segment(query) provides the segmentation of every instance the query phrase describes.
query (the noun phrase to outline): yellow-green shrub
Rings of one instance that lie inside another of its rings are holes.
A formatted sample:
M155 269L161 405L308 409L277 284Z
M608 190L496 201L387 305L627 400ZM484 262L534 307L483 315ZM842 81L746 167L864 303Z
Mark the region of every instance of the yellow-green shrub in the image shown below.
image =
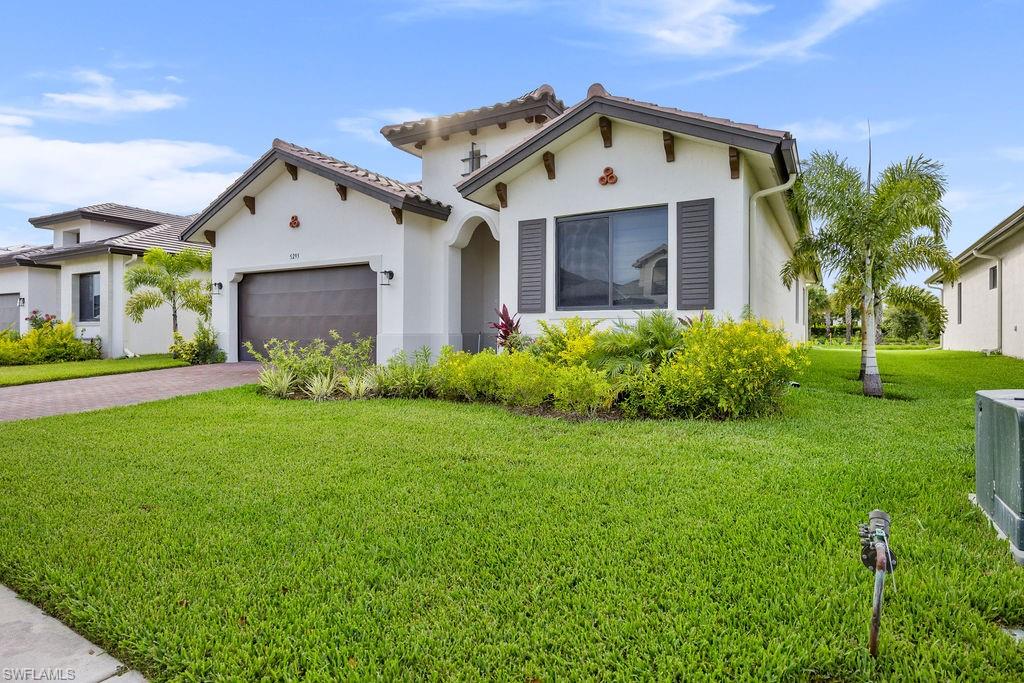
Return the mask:
M16 365L86 360L96 359L102 355L99 339L87 341L78 338L75 334L75 329L71 322L55 323L51 322L29 330L24 336L6 335L0 342L0 365Z
M758 319L720 320L706 317L692 323L683 334L683 350L656 370L644 370L630 375L626 383L625 395L621 402L627 416L731 418L758 416L777 410L784 391L808 362L803 349L790 343L784 331Z
M586 320L576 316L555 322L538 321L542 331L529 348L534 353L550 363L557 365L577 365L585 363L595 344L595 331L598 321Z
M551 394L551 388L554 368L544 359L529 353L516 352L501 354L499 363L501 370L497 377L497 400L507 405L522 407L537 407L543 404Z
M612 405L616 392L603 371L594 370L584 365L572 365L555 369L553 387L553 405L557 410L580 415L593 415L598 412L608 410Z

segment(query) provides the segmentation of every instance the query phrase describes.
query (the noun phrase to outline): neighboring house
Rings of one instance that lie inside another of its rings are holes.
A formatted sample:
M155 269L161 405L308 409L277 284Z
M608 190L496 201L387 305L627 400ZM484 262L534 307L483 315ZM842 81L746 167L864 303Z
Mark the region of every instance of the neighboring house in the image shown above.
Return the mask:
M1024 229L1024 205L956 257L960 270L959 280L944 283L941 273L934 274L925 281L930 285L941 285L942 300L949 316L941 346L946 349L997 352L1024 359Z
M248 339L258 347L272 337L309 341L330 331L374 337L379 361L399 350L451 345L473 351L493 345L494 309L503 304L522 316L524 332L537 333L539 321L575 316L604 320L631 319L644 309L665 309L676 315L741 315L746 308L785 327L794 341L807 339L806 281L786 289L778 276L798 234L798 223L785 198L799 165L795 140L788 133L612 96L596 83L583 101L567 109L547 85L508 102L448 115L383 127L382 134L395 147L422 159L422 182L403 183L280 139L182 233L182 239L213 246L214 325L231 360L248 357L241 345Z
M133 323L123 312L128 295L124 287L124 273L138 262L147 249L157 247L176 253L190 246L205 251L208 245L189 245L180 241L177 236L192 221L190 217L107 203L29 219L34 227L52 232L52 244L0 254L0 328L14 320L22 333L28 329L27 316L34 310L55 315L62 320L71 320L81 338L101 338L104 357L118 357L131 354L165 353L172 341L170 309L166 306L147 312L141 323ZM195 315L187 311L179 314L179 326L183 334L192 335L197 321ZM16 301L16 312L9 304Z

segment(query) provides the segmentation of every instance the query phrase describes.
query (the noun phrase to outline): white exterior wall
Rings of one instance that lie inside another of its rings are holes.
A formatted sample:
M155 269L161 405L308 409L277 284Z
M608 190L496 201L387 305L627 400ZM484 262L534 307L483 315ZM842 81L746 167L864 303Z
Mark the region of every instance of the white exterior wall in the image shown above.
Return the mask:
M167 305L146 312L140 324L132 322L123 311L128 295L124 287L124 271L140 261L128 256L112 254L99 254L62 262L60 273L60 316L62 320L72 320L78 336L84 339L101 338L103 357L110 358L124 357L129 352L136 355L167 353L173 338L170 309ZM92 272L100 272L100 319L96 322L79 322L75 317L74 276ZM188 311L179 311L179 329L186 337L194 334L198 316Z
M232 361L238 358L238 285L247 273L368 263L373 271L392 270L395 274L389 285L378 285L377 346L378 359L384 360L400 349L413 350L425 344L437 349L449 340L441 324L442 299L435 295L444 280L444 252L438 248L438 221L405 211L402 225L397 225L388 205L350 188L345 201L340 200L333 182L301 169L295 182L284 171L281 163L264 172L271 175L256 195L256 214L240 207L216 226L217 244L213 251L212 281L223 283L223 291L213 297L213 322L220 343ZM299 217L301 226L295 230L288 226L292 214Z
M992 351L998 348L999 336L997 328L999 289L989 289L989 268L996 263L988 259L974 258L961 267L960 280L944 284L942 298L948 314L948 322L943 337L943 348L954 350ZM1001 285L1003 293L1002 353L1024 359L1024 232L1016 235L982 252L1002 259ZM962 288L961 318L958 323L957 297L958 283Z
M508 207L500 212L501 261L501 300L513 310L518 310L518 221L542 218L547 219L547 252L546 313L522 315L524 331L530 335L539 332L538 320L578 316L597 320L635 319L635 312L628 310L557 311L556 306L556 260L555 221L559 217L602 211L658 205L668 206L668 309L677 315L696 316L702 311L681 311L671 308L677 299L676 235L676 202L714 197L715 201L715 314L739 316L746 302L746 258L744 182L731 179L727 147L688 138L677 141L675 162L666 163L661 132L615 120L612 148L605 148L594 120L580 125L590 129L564 149L555 152L556 180L549 180L543 165L538 163L508 183ZM605 166L611 166L619 179L615 185L600 185L597 180Z
M447 337L445 342L461 349L463 328L461 318L462 303L461 272L462 248L467 245L476 227L483 221L490 230L494 238L498 240L498 212L462 198L455 186L463 180L467 164L461 160L467 157L471 143L476 143L486 157L482 162L483 166L520 142L542 126L517 120L509 122L504 130L492 125L480 128L476 137L466 132L452 134L447 142L437 137L428 140L422 150L423 191L427 196L450 205L453 209L448 219L438 230L434 238L441 262L435 281L439 319Z
M79 219L59 223L47 227L53 230L53 243L56 247L73 245L77 242L67 233L78 232L78 237L77 243L81 243L106 239L129 233L140 229L136 227L131 227L110 222Z
M23 334L28 331L29 325L25 318L34 310L39 310L41 314L60 315L59 282L59 271L55 269L14 266L0 269L0 294L16 294L26 299L20 313L19 332Z
M784 328L795 342L807 341L809 334L807 307L807 283L802 277L789 288L784 285L780 273L783 265L792 255L792 244L797 235L786 233L777 220L770 199L766 197L759 200L754 210L751 235L750 288L751 309L754 314ZM750 197L759 190L750 171L749 165L744 163L745 201L749 207Z

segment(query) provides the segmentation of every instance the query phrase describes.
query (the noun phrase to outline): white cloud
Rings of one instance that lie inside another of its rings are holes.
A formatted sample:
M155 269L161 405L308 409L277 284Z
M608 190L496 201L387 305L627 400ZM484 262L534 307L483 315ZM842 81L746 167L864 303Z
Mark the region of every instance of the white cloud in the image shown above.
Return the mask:
M75 80L85 86L80 90L71 92L53 93L44 93L43 97L48 106L58 110L70 109L87 110L110 114L160 111L182 105L187 100L183 96L167 92L160 93L143 90L123 90L116 88L114 78L93 70L77 70L73 75Z
M618 9L619 4L608 2L602 5L597 15L600 25L644 38L646 50L669 55L695 58L741 60L718 68L702 71L674 84L714 79L750 70L776 59L805 59L811 57L811 50L848 25L883 5L887 0L825 0L823 8L807 23L789 30L793 37L782 40L760 40L750 35L748 24L751 17L770 13L773 6L738 0L695 0L691 2L678 2L671 0L657 0L640 8Z
M1009 147L996 148L995 152L998 156L1011 161L1024 162L1024 146L1013 146Z
M434 116L434 114L413 109L401 107L397 108L385 108L371 111L357 117L342 117L334 120L335 126L340 132L374 144L388 144L386 140L380 133L380 128L386 125L406 122Z
M26 116L10 114L0 114L0 128L26 127L32 125L32 119Z
M821 142L843 142L862 141L867 139L869 134L869 125L867 121L836 120L819 118L803 121L798 121L783 125L781 129L790 131L798 141ZM912 125L912 121L908 119L888 120L870 122L870 133L873 138L906 129Z
M205 206L237 177L237 173L209 170L210 165L241 164L245 161L230 148L199 142L146 139L121 142L79 142L8 132L0 136L0 201L9 206L65 208L106 201L111 201L176 212L193 212Z

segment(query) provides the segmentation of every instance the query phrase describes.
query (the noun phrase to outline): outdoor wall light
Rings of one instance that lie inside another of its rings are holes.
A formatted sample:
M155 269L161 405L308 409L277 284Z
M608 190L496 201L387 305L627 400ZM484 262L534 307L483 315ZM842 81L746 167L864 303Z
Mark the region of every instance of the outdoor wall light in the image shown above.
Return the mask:
M391 280L394 278L394 271L390 270L384 270L380 272L380 285L385 286L390 285Z
M220 294L223 289L223 282L213 282L211 286L212 294Z
M18 302L18 307L25 307L26 305L26 301L25 297L19 297Z

